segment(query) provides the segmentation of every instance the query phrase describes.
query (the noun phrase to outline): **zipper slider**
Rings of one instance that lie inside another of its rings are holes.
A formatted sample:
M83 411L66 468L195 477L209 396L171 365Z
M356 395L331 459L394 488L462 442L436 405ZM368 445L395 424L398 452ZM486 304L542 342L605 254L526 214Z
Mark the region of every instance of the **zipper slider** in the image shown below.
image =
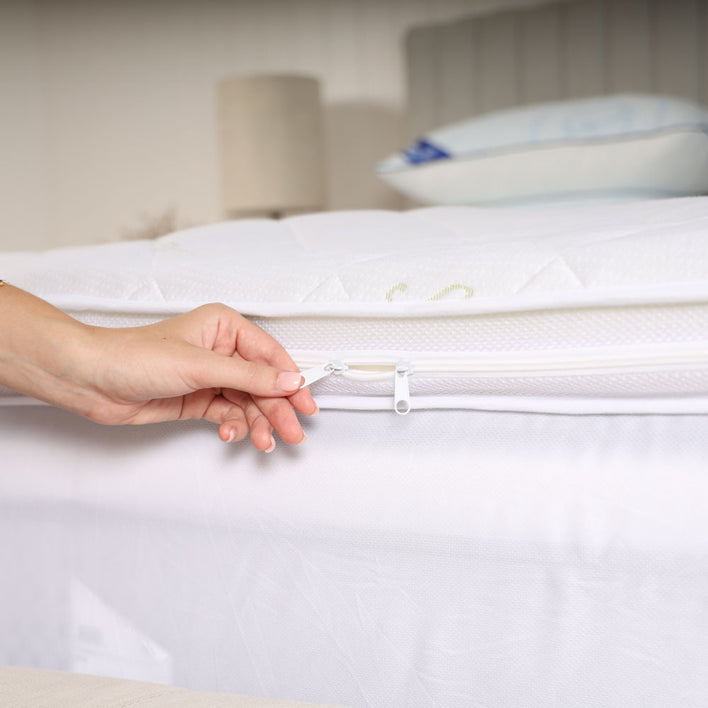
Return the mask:
M348 366L344 363L340 361L331 361L300 372L304 380L300 388L304 388L316 382L333 374L340 374L347 370Z
M400 415L405 415L409 413L411 409L409 386L408 379L409 375L413 373L413 369L410 363L406 361L401 361L396 364L395 370L394 389L394 411Z

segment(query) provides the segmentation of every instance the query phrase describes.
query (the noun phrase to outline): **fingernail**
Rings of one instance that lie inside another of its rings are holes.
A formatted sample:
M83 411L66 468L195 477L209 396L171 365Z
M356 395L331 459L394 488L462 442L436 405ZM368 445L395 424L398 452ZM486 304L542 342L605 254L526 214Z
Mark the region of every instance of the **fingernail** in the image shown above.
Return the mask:
M285 391L294 391L298 390L304 381L304 380L300 373L296 372L283 372L278 375L277 381L279 388Z
M236 436L235 430L231 429L229 433L227 438L227 442L229 443L233 442Z
M313 412L309 415L314 416L315 416L319 414L320 412L320 408L318 407L316 403Z
M299 443L296 444L299 445L303 444L306 440L307 438L305 433L303 431L303 435L302 438Z
M269 447L264 450L265 453L270 453L275 449L276 445L276 444L275 440L273 436L271 436L271 442L269 446Z

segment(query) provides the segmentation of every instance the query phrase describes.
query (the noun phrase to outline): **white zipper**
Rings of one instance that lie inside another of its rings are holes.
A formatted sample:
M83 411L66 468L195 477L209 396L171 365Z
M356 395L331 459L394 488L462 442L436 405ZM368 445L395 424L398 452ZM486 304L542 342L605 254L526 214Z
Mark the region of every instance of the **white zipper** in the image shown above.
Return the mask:
M544 352L514 352L474 353L464 355L427 355L403 356L390 352L374 353L351 352L330 359L323 353L293 353L304 378L303 388L332 375L341 375L348 379L364 381L382 381L394 378L393 410L400 415L405 415L412 409L408 378L412 375L432 377L469 376L479 377L532 376L563 376L583 374L608 374L708 368L708 341L678 345L649 345L645 347L613 348Z
M408 380L409 375L413 372L412 365L407 361L400 361L396 363L394 377L394 411L400 415L405 415L409 413L411 408L410 396Z
M351 366L340 360L332 360L306 369L301 371L304 381L300 388L303 388L332 375L339 375L351 372L350 377L366 378L369 380L387 378L391 375L391 363L359 363ZM394 411L400 415L405 415L410 412L411 407L408 377L412 371L412 367L409 362L401 360L395 363L393 367L394 385Z
M302 366L299 367L304 380L301 389L333 374L340 374L347 370L348 366L340 361L336 360L334 361L328 361L322 364L313 366L302 372Z

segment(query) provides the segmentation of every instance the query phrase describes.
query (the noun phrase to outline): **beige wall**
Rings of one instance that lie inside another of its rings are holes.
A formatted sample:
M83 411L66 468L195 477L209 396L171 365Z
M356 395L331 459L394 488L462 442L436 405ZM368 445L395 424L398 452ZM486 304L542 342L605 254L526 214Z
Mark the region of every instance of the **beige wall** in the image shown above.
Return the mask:
M0 82L3 103L0 128L0 251L117 240L155 228L211 222L222 218L215 108L215 83L227 75L252 72L303 72L321 78L326 111L329 209L399 208L402 201L373 175L373 164L405 141L402 36L411 25L487 11L498 6L539 4L534 0L166 0L0 0Z

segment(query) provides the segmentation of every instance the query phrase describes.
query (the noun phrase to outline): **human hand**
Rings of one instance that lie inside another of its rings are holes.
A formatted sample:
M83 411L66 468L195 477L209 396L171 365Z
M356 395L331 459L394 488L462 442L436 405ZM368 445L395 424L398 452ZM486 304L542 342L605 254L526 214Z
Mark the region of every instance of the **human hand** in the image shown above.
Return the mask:
M223 305L211 304L149 326L123 329L95 329L93 335L101 355L93 360L91 379L96 395L89 417L99 422L135 424L191 418L202 418L219 424L219 435L223 441L241 440L249 434L256 449L271 451L275 444L273 428L286 443L300 444L305 436L295 411L313 416L318 409L308 389L300 390L302 379L295 364L283 348L269 335L235 311Z
M79 413L97 422L108 424L137 424L199 417L219 424L219 436L226 441L241 440L249 434L256 449L270 451L274 446L273 429L289 444L300 444L305 436L295 412L313 416L318 409L308 389L300 390L302 378L285 350L269 335L235 311L223 305L211 304L149 326L113 329L86 326L34 296L10 286L2 288L0 303L0 323L7 334L0 343L0 382L16 390Z

